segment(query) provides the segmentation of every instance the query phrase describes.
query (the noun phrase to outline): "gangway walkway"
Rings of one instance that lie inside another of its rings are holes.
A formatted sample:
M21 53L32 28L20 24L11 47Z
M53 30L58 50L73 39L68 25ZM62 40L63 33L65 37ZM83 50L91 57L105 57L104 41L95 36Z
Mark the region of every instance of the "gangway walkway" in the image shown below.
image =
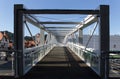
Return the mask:
M117 59L114 56L111 60L109 54L109 50L110 52L109 45L110 47L109 40L109 5L100 5L98 9L79 10L67 9L27 9L21 4L17 4L15 5L14 6L14 49L10 51L9 50L6 52L14 52L12 66L12 72L14 77L19 77L23 76L23 77L19 79L99 79L99 77L100 75L101 79L109 79L109 76L111 76L109 71L116 71L115 66L112 66L110 60L109 62L109 58L115 65L113 58ZM56 21L45 21L40 18L36 17L36 15L40 15L40 14L44 15L48 14L49 15L53 14L56 15L66 14L73 15L83 15L87 16L82 21L78 22L64 21L66 22ZM26 27L32 39L35 43L35 47L31 47L29 48L25 46L25 38L26 34L24 33L25 29ZM41 31L37 32L38 36L31 34L33 33L30 29L31 26L35 26L39 30ZM89 35L86 30L89 27L94 29L92 30L91 31L90 36L85 41L84 37L86 34ZM50 49L57 45L64 45L69 46L69 48L65 47L56 47L52 50ZM98 36L98 42L95 43L96 40L94 38L97 34ZM92 38L94 42L94 44L91 44L91 43ZM0 76L0 79L11 79L9 78L1 78ZM95 73L96 72L99 75L98 77ZM75 54L71 52L74 50ZM65 24L69 24L66 27ZM7 51L2 49L1 51ZM117 67L118 71L120 67ZM80 56L82 60L79 59ZM95 72L93 72L92 69L95 71ZM79 57L75 56L78 55ZM95 26L92 25L95 24ZM75 24L74 26L72 25ZM62 27L60 26L63 25ZM117 60L118 62L118 57ZM4 70L6 69L1 69Z
M66 47L55 47L55 49L54 47L52 51L51 49L51 52L41 61L35 66L24 76L23 77L22 79L100 79L99 76L96 75L95 72L92 71L91 68L90 68L80 59L68 48Z

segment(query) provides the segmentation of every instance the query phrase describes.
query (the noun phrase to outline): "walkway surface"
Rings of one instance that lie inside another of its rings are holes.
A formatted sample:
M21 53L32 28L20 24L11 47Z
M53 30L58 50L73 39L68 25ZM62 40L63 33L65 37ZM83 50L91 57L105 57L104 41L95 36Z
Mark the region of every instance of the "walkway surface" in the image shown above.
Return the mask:
M26 75L19 79L100 79L99 76L96 75L95 72L92 71L91 68L90 68L80 59L68 48L64 47L56 47L52 50L51 51L51 52L38 63L37 64L37 65L32 68Z

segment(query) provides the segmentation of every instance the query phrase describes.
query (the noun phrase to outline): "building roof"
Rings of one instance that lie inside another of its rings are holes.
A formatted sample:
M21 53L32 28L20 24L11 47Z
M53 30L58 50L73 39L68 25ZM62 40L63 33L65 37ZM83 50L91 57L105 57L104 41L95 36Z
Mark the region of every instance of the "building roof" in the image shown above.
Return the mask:
M4 36L6 38L9 39L8 35L4 32L0 32L0 39L1 41Z
M2 40L3 36L2 32L0 32L0 40Z
M8 35L4 32L0 32L0 42L3 38L4 36L4 38L9 40L9 39Z

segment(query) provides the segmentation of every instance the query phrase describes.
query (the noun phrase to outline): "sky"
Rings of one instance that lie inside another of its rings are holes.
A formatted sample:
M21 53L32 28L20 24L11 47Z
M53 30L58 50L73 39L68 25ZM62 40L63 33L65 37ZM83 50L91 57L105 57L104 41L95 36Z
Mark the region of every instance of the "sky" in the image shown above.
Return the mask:
M3 30L9 30L7 31L13 32L14 20L14 4L24 4L25 7L29 9L96 9L100 6L98 5L110 5L110 33L111 35L120 34L120 21L119 23L120 19L119 21L120 15L119 16L120 12L120 8L119 10L120 4L119 5L120 1L120 0L0 0L0 31Z

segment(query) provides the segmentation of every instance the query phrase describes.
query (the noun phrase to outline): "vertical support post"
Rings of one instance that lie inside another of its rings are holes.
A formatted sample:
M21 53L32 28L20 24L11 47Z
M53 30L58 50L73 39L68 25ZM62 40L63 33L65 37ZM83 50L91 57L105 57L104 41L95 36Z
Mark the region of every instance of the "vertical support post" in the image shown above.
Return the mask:
M14 5L14 47L16 51L15 54L14 59L15 57L14 61L15 65L15 77L18 77L23 75L24 70L22 69L24 69L23 64L23 59L24 61L23 57L24 43L24 34L23 19L23 15L22 8L23 10L23 5Z
M53 44L53 39L54 41L53 36L53 35L51 35L51 44Z
M47 39L47 44L50 44L50 34L48 34Z
M71 37L72 45L72 51L74 46L74 44L73 46L74 42L74 38L73 34L75 33L72 33L71 35L72 39Z
M50 45L50 34L49 33L47 34L46 43L48 45ZM49 48L48 46L48 50L51 50Z
M51 47L50 46L51 50L53 45L52 42L52 34L50 34L50 42L49 40Z
M78 30L79 34L79 39L78 37L79 41L79 45L83 44L83 30L81 29Z
M100 29L99 27L100 33L100 45L101 57L100 66L100 70L101 78L104 79L108 79L109 73L109 60L107 59L109 56L109 51L108 53L109 49L109 6L107 5L101 5L100 8Z
M44 34L44 30L41 29L40 32L40 45L44 45L44 38L45 40Z

